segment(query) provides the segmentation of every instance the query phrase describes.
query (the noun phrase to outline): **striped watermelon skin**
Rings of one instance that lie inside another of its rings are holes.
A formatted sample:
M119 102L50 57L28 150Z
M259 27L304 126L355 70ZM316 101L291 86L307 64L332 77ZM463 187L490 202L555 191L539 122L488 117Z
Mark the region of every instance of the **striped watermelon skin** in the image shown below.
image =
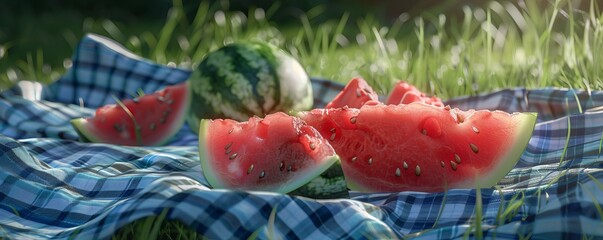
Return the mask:
M191 110L188 121L192 129L197 130L200 119L209 119L228 118L243 121L254 115L262 117L268 114L281 111L298 111L310 109L313 103L312 90L309 78L302 66L292 57L272 45L256 42L244 42L230 44L208 54L193 73L189 81L192 94Z

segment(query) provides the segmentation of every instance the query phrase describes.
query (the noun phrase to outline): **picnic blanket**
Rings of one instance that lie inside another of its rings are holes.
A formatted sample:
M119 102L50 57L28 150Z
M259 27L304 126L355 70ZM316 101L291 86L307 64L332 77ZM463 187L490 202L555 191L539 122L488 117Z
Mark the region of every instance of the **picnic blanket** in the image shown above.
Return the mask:
M270 224L275 238L296 239L385 239L415 237L421 239L449 239L478 236L477 230L486 237L501 239L517 239L527 237L551 239L603 238L603 184L603 159L601 153L603 130L603 92L552 88L538 89L512 88L480 95L449 99L446 103L459 108L493 109L538 112L538 122L528 146L516 167L493 189L457 189L439 193L405 192L371 194L352 192L349 199L329 199L319 200L274 193L221 190L213 190L203 177L198 157L197 138L186 125L166 147L128 147L105 144L81 143L68 121L73 118L93 115L95 107L114 102L112 95L122 98L132 97L139 88L149 93L170 84L186 81L191 72L154 63L134 55L109 39L95 35L87 35L80 42L73 56L71 67L63 77L48 86L23 81L0 95L0 237L20 239L108 239L121 227L143 217L165 213L167 219L178 220L209 239L244 239L257 231L259 238L268 238L269 217L274 209L275 215ZM324 106L344 86L327 80L312 79L316 107Z

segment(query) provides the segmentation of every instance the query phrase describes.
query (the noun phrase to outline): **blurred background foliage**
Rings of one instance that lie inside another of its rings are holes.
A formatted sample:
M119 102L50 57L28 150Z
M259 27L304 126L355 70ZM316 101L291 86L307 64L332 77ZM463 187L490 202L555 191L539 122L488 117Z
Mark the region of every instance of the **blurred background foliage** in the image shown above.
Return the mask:
M88 0L0 0L0 90L18 79L26 79L47 82L57 79L70 64L69 59L79 40L85 33L97 33L114 39L136 53L157 62L191 68L207 52L231 41L248 38L270 41L290 52L304 64L311 75L318 75L343 82L353 75L362 75L375 83L382 93L386 91L393 78L408 78L433 92L435 88L446 97L476 91L476 83L492 88L517 85L568 85L558 81L561 77L573 84L586 82L595 87L602 87L599 51L599 42L603 44L600 0L515 0L493 1L469 0L334 0L330 1L308 0L303 1L237 0L204 1L200 0L155 0L137 1L115 0L98 1ZM457 81L462 90L450 92L444 86L456 86ZM584 63L584 69L569 69L575 66L574 62ZM511 82L507 81L508 76L515 79Z
M110 0L101 1L93 0L0 0L0 44L4 50L0 72L18 59L26 59L26 55L42 49L47 63L53 66L60 65L64 58L69 57L73 46L87 31L102 32L101 29L90 29L95 22L100 22L108 28L113 24L124 32L134 36L144 32L158 32L165 23L167 14L172 5L172 0L148 0L144 1ZM212 7L230 11L247 13L251 9L259 8L263 9L278 8L269 20L280 28L294 27L300 23L300 16L313 10L318 11L312 20L315 25L334 19L338 20L344 13L350 13L350 22L369 16L382 23L392 22L402 14L406 17L433 15L444 13L450 16L455 15L462 16L462 6L485 6L489 1L475 0L343 0L324 1L318 0L286 1L260 0L251 1L240 0L209 1ZM182 1L188 19L193 19L202 0Z
M0 43L3 47L5 56L0 71L18 59L26 59L26 55L42 49L47 63L53 66L60 65L64 58L69 57L73 46L83 35L85 31L102 32L101 29L91 29L95 22L99 22L107 28L111 28L113 24L124 32L130 35L136 35L146 32L158 32L165 23L168 12L172 5L172 0L148 0L144 1L110 0L103 1L91 0L0 0ZM254 1L236 0L210 2L211 7L229 11L246 13L251 9L278 9L270 17L271 22L281 28L295 27L300 21L300 16L314 10L321 12L311 20L316 24L339 18L346 12L350 14L350 23L369 15L377 21L385 23L393 21L404 12L408 17L446 12L452 14L462 14L462 5L485 5L488 1L472 0L467 1L457 0L426 0L422 1L406 0L343 0L323 1L319 0L287 1L258 0ZM182 1L188 19L193 19L202 0ZM321 10L316 10L319 5Z

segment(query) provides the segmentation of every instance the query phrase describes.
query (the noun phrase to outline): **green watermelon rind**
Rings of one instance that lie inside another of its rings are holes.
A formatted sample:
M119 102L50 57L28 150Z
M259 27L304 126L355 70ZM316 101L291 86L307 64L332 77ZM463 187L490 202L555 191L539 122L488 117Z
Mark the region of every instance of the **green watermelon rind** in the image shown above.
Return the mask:
M212 120L208 119L202 119L199 124L199 157L201 162L202 172L205 178L213 189L229 189L230 187L220 181L220 177L211 165L212 159L206 147L209 141L208 136L208 132L207 130ZM299 178L280 185L274 185L274 188L264 188L262 191L276 192L285 194L293 191L303 186L319 176L336 163L340 161L339 155L334 154L326 157L327 159L323 161L318 161L324 163L317 165L313 168L303 170L306 174ZM274 162L278 163L281 161L276 161Z
M313 95L309 77L299 62L282 50L268 44L256 42L242 42L227 45L207 55L190 77L192 97L193 97L192 110L187 120L194 132L199 129L198 123L202 119L229 118L245 122L250 116L256 115L262 117L267 114L279 111L300 110L309 110L313 104Z
M516 118L522 118L518 122L520 123L515 130L515 136L508 142L514 143L507 149L511 149L505 155L501 156L501 160L498 160L496 165L492 169L492 171L482 175L477 175L472 179L467 179L467 182L458 183L454 186L450 186L447 188L458 188L458 186L464 187L470 184L474 184L476 188L490 188L494 186L510 172L517 163L527 147L532 135L537 119L537 113L529 112L525 113L514 113ZM349 178L346 178L349 189L361 192L370 192L370 190L365 188L360 184L355 183L353 179Z
M347 185L340 161L336 161L331 167L322 173L317 177L311 180L307 183L289 193L291 195L307 197L315 199L326 199L345 198L349 198L349 193Z
M188 115L191 104L191 95L189 91L187 91L186 99L179 111L175 111L175 115L177 116L170 126L166 127L167 128L166 133L164 138L157 142L151 145L159 146L163 145L170 141L181 129L185 122ZM111 143L111 139L102 139L98 137L89 130L87 126L94 126L89 124L87 118L76 118L69 121L80 138L80 141L84 142L101 143ZM166 124L170 124L167 121Z
M92 142L99 143L104 142L99 138L98 138L93 134L89 131L85 130L87 129L86 125L87 127L88 120L84 118L76 118L76 119L69 120L71 124L80 138L80 141L85 142Z

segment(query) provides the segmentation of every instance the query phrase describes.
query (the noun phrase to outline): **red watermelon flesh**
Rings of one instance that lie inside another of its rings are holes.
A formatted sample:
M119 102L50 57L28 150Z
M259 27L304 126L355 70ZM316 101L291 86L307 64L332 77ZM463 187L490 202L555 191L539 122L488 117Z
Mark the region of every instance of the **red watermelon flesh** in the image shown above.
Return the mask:
M466 111L434 106L418 102L408 104L392 105L366 105L359 109L348 108L332 109L317 109L299 114L308 124L315 127L329 142L340 156L345 177L350 189L367 192L416 191L424 191L431 192L454 188L492 187L512 169L525 149L530 138L536 121L536 116L532 113L508 113L500 111L474 110Z
M372 88L363 78L357 77L349 81L346 85L331 102L327 104L325 108L338 108L342 107L347 106L351 108L359 108L367 102L370 101L378 101L378 96Z
M116 104L106 105L97 109L93 117L73 119L71 122L73 126L78 133L82 141L108 143L119 145L140 146L145 146L162 145L180 130L184 122L190 103L190 94L188 88L188 83L182 83L177 85L169 86L152 94L149 94L132 99L125 99L120 102L124 105Z
M444 105L441 99L435 96L428 96L424 93L419 90L414 86L404 81L398 81L395 85L388 97L385 104L395 104L393 105L402 104L407 104L413 102L422 102L436 106L444 106Z
M281 112L267 115L264 119L257 117L252 117L246 122L239 122L229 119L201 120L199 141L200 158L204 175L212 187L217 188L266 191L287 193L298 188L321 174L339 159L334 150L316 130L298 118L287 115Z

